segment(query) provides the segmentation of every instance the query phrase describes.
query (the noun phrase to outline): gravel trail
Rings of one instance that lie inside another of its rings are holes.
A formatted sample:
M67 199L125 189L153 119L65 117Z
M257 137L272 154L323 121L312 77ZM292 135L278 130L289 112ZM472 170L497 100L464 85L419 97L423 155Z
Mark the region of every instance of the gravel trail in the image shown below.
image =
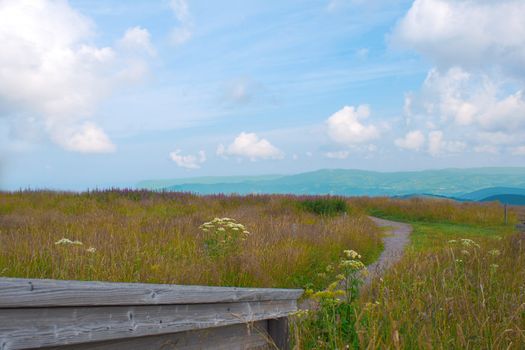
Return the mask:
M387 269L400 260L406 246L409 242L409 237L412 231L412 226L408 224L373 217L369 217L378 227L388 227L390 228L384 237L383 236L384 249L377 261L367 266L369 274L365 280L363 285L368 285L373 279L382 275Z

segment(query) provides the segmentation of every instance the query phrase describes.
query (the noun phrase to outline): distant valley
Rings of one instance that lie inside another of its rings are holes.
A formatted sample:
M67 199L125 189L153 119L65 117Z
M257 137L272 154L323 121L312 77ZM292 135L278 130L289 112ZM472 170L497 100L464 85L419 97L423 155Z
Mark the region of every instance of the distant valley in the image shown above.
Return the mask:
M192 192L200 194L231 193L244 194L256 193L263 194L278 193L307 194L323 194L357 196L392 196L405 197L418 196L445 197L458 200L473 201L481 201L498 200L512 204L525 204L525 168L484 168L432 170L405 172L380 172L346 169L327 169L291 175L242 176L222 177L208 177L143 181L137 184L137 188L164 191L177 191Z

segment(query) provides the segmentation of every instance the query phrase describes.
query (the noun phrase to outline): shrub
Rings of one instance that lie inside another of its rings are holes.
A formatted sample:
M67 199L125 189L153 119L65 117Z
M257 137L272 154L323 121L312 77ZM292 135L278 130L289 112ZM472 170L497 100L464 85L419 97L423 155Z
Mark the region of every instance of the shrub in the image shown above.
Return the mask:
M300 205L303 210L319 215L326 216L333 216L344 213L348 212L348 207L346 201L340 198L325 197L327 198L306 199L300 202Z

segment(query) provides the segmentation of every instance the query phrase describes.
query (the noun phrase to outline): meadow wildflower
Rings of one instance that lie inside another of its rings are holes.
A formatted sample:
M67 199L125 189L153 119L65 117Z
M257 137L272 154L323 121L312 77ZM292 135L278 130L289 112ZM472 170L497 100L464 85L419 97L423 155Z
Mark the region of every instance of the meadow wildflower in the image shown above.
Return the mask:
M501 254L500 250L496 249L493 249L488 252L488 253L493 256L496 257L500 255Z
M357 251L351 250L344 250L343 253L348 257L346 258L355 259L361 259L361 255L356 252Z
M479 248L481 246L474 241L470 239L461 239L461 244L466 247L475 247Z
M90 248L86 249L86 252L93 253L95 253L97 251L95 247L88 247Z
M361 270L365 268L365 266L361 261L355 260L342 260L340 263L340 267L343 268L347 268L352 270L357 271Z
M77 240L73 241L67 238L63 238L53 243L56 245L83 245L83 243L82 242Z

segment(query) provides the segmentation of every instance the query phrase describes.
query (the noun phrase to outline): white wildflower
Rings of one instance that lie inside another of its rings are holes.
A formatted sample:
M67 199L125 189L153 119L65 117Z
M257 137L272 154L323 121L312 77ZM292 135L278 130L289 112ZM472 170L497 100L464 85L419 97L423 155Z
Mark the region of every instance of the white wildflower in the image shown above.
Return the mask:
M73 241L67 238L63 238L53 243L56 245L83 245L83 243L82 242L77 240Z
M461 239L461 244L466 247L475 247L479 248L480 246L474 241L470 239Z
M500 255L501 254L500 250L496 249L493 249L488 252L491 255L496 257Z

